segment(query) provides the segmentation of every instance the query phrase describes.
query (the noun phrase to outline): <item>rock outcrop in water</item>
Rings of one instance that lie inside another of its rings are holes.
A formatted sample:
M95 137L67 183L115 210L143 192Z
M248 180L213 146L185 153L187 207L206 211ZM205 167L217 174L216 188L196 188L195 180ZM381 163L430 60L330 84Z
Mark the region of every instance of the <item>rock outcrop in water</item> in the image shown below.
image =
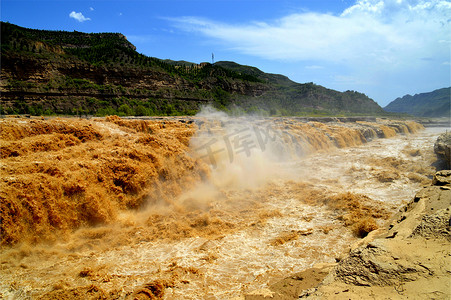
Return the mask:
M437 154L438 158L442 160L448 169L451 168L451 132L447 132L440 135L434 145L434 152Z
M358 299L374 298L381 299L449 299L451 284L451 238L450 234L451 210L451 170L444 170L436 173L431 185L425 187L416 194L415 198L400 210L386 227L375 231L351 247L349 254L341 258L336 266L326 265L319 265L313 268L294 275L274 285L268 290L258 291L245 296L245 300L256 299Z

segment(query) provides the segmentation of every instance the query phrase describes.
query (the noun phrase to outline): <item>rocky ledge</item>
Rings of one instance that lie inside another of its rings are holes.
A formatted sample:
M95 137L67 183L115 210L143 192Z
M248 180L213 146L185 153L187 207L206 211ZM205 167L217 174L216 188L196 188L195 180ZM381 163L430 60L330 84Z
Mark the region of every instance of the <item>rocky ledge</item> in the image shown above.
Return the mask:
M312 268L291 276L273 285L268 289L255 291L244 296L245 300L264 299L389 299L451 299L451 239L450 234L451 218L451 170L443 170L436 173L431 185L420 190L414 198L395 215L386 227L372 232L365 238L353 245L344 257L337 259L339 263L326 265L317 265Z
M440 135L434 145L434 151L438 157L438 158L442 160L448 169L451 168L451 132L447 132Z

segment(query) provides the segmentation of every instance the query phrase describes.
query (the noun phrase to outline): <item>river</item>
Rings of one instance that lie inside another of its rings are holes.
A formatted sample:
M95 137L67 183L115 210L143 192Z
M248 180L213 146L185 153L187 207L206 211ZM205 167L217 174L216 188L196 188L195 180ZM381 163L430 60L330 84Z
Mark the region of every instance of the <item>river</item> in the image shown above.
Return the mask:
M284 141L296 134L293 128L277 125L273 135L254 137L254 148L260 148L259 152L229 151L238 144L231 137L239 131L234 127L233 131L205 129L208 135L198 133L191 140L192 155L199 156L211 166L208 178L183 191L171 204L152 202L139 211L122 211L114 224L80 229L63 241L49 245L43 244L34 245L20 244L1 252L0 291L4 298L34 297L53 291L52 297L58 298L58 291L73 290L68 294L76 295L77 289L85 292L88 285L91 294L104 293L109 297L123 298L133 293L141 286L153 290L164 289L164 299L230 299L256 289L264 288L280 279L319 263L333 263L359 236L381 225L406 202L410 200L421 186L428 183L435 171L433 145L439 133L444 132L445 128L428 128L413 134L400 134L387 138L375 138L367 143L356 142L359 136L343 148L325 146L296 148L293 142L283 145ZM216 144L211 150L216 156L212 157L204 146ZM253 135L257 128L246 125ZM283 136L282 129L291 134ZM266 142L273 137L273 143ZM156 235L160 238L147 238Z

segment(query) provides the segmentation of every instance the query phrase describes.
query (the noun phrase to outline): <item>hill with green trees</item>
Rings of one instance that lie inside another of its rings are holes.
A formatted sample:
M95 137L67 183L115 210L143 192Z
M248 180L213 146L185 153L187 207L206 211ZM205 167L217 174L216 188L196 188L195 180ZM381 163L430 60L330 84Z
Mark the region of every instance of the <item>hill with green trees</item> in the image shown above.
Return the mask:
M423 117L451 117L451 87L447 88L438 89L431 92L416 94L414 96L408 95L396 99L383 108L388 112L401 113L406 113L414 116Z
M54 114L103 116L112 114L145 116L156 115L191 115L196 113L202 105L210 104L221 110L258 113L268 115L384 115L384 111L379 105L362 93L353 91L339 92L311 83L296 83L282 75L264 73L259 69L230 62L203 63L199 64L182 61L163 60L138 53L135 47L121 33L89 33L27 29L13 24L1 22L1 33L0 114L26 114L39 115Z

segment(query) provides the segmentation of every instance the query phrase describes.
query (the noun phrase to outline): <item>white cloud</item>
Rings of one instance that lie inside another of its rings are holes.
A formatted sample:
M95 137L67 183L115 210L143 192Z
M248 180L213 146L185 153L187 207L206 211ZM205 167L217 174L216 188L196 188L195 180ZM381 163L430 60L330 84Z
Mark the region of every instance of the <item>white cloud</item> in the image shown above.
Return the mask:
M449 44L444 44L438 41L449 40L451 12L451 2L442 0L361 0L338 15L307 12L289 15L270 23L258 22L243 24L229 24L193 17L185 17L178 19L171 19L174 25L182 30L200 33L223 43L229 48L244 54L251 55L273 60L308 61L319 61L363 65L371 65L375 67L400 67L406 64L421 63L421 57L442 57L449 54Z
M384 1L359 0L356 4L345 10L342 14L342 16L351 15L356 14L354 13L375 14L380 14L382 11L385 5Z
M315 70L320 70L324 69L324 66L314 65L309 65L304 67L306 68L304 69Z
M362 91L383 104L407 93L424 92L449 85L450 79L449 67L451 43L451 0L355 0L354 4L343 11L334 14L303 11L267 22L229 23L195 17L185 17L169 20L177 29L206 36L209 43L220 43L224 50L256 57L280 63L279 73L284 73L288 69L294 80L302 82L309 81L314 77L318 83L334 89L345 90L349 89Z
M94 11L94 8L92 7L88 8L91 10L89 11Z
M69 18L70 17L80 22L83 22L91 20L90 18L86 18L81 12L78 13L74 11L73 11L69 14Z

